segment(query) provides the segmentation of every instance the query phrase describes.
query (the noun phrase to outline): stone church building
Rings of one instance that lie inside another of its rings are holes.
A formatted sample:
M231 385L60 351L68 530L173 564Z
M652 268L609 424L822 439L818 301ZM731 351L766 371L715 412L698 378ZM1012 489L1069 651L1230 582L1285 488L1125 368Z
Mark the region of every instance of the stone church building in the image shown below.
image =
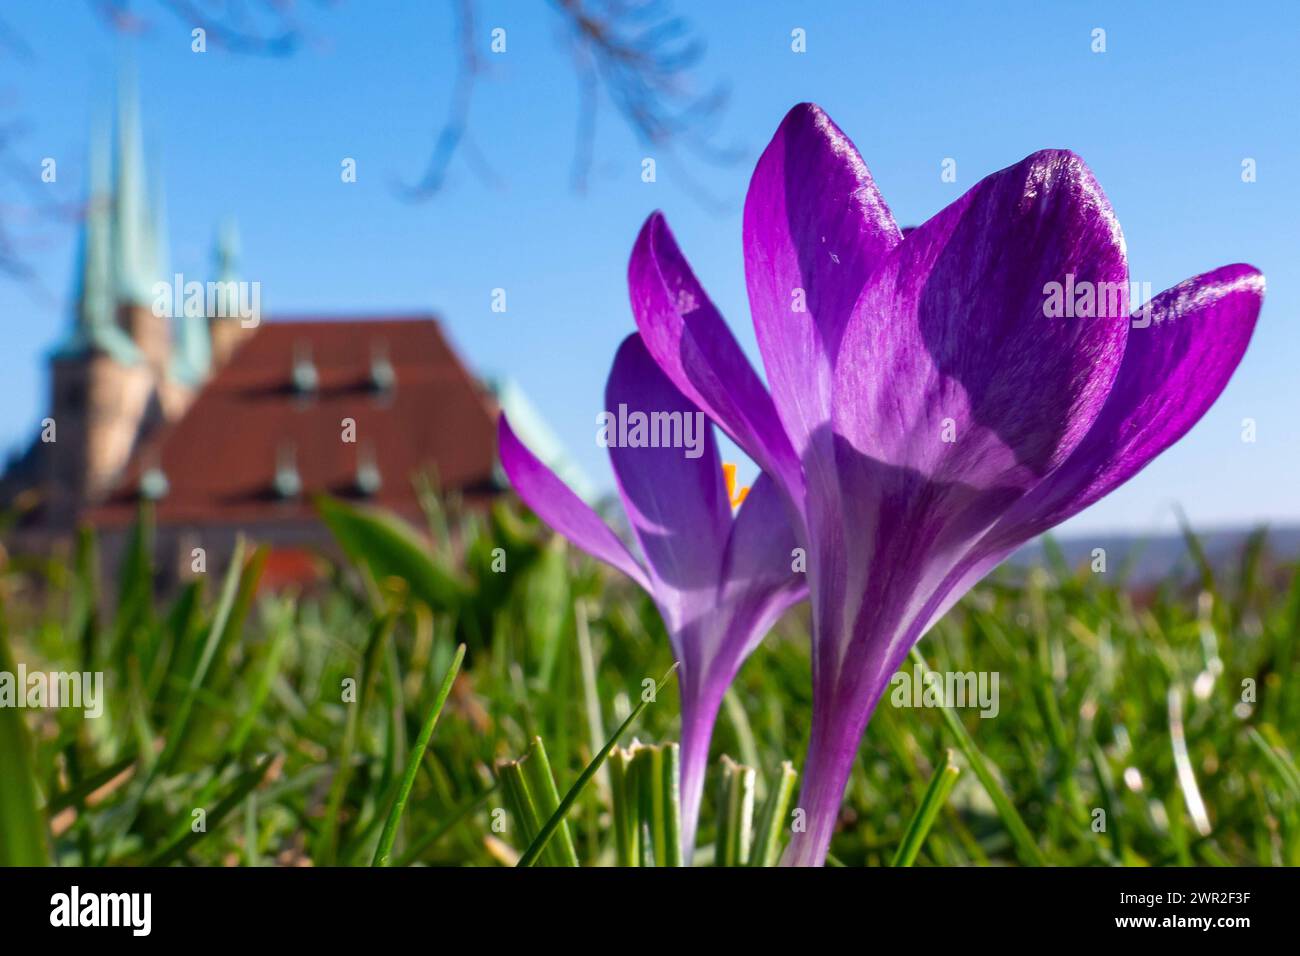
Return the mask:
M502 489L495 460L495 419L501 406L530 427L529 441L560 470L566 467L558 445L515 387L485 385L467 371L431 315L278 320L193 310L158 309L158 283L171 285L161 187L146 176L139 113L134 95L122 95L112 138L100 130L91 145L88 194L80 244L70 331L51 356L49 410L29 448L10 462L0 483L0 505L18 518L8 546L45 550L87 523L99 529L104 556L111 564L144 500L153 506L162 578L183 577L193 548L201 546L219 568L239 533L274 546L267 575L292 580L304 574L314 550L330 543L312 503L319 493L375 504L421 524L416 478L423 474L470 503L486 501ZM237 238L232 224L219 231L212 275L201 278L235 294L240 285Z

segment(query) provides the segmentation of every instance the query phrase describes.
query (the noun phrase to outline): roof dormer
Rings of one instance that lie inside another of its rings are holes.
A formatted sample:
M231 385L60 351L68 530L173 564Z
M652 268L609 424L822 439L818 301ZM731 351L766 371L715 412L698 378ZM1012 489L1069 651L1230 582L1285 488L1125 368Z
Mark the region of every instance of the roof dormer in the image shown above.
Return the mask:
M379 342L373 346L370 367L370 384L373 391L380 394L388 394L396 387L396 375L395 370L388 356L387 343Z
M294 391L301 396L309 396L315 394L319 388L319 374L312 358L311 348L308 343L300 342L295 345L292 369L292 383Z
M289 500L297 498L302 493L302 480L296 464L296 451L292 444L281 445L277 455L277 464L273 484L273 488L277 497L283 500Z

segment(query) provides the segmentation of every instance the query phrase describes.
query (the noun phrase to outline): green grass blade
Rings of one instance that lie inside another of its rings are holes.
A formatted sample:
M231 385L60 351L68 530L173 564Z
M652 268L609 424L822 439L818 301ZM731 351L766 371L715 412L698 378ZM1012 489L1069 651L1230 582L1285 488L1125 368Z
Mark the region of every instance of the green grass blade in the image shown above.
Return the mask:
M98 548L94 530L86 525L78 529L73 562L67 629L67 636L80 642L81 669L85 671L94 670L94 654L98 629L98 619L100 603Z
M1028 829L986 758L976 746L958 717L952 708L945 706L939 708L944 723L957 742L972 769L991 799L1010 836L1020 858L1023 863L1034 866L1045 866L1046 862ZM919 667L922 677L930 669L917 647L913 647L910 656L915 666Z
M1091 741L1089 755L1101 802L1101 808L1105 813L1114 854L1118 860L1124 860L1127 853L1127 833L1124 815L1113 777L1105 753L1095 741Z
M87 797L135 764L136 757L133 753L116 762L79 780L76 785L51 797L46 808L47 814L52 815L72 806L79 806Z
M454 571L436 562L426 547L405 522L379 510L352 506L327 496L320 496L315 502L320 515L352 562L367 567L378 582L389 576L406 580L412 594L435 610L450 611L458 606L467 592L466 586Z
M681 845L679 776L680 746L674 743L654 746L637 746L633 748L631 785L635 788L631 799L639 800L640 816L648 833L648 848L655 867L676 867L682 865Z
M750 722L734 686L727 688L723 698L723 708L735 732L741 762L747 766L758 767L762 764Z
M679 867L683 865L682 848L680 792L680 747L676 742L661 745L661 756L656 762L659 773L656 789L655 814L651 821L658 838L665 849L661 857L656 847L656 862L658 866Z
M657 684L653 696L643 698L584 770L565 796L555 812L542 828L537 837L518 861L517 866L523 867L532 866L573 804L581 794L586 785L595 774L619 740L651 702L657 699L658 694L678 667L675 663Z
M432 706L427 714L419 736L408 758L405 773L380 837L373 861L372 866L388 866L398 824L407 804L420 764L429 745L438 719L449 695L453 684L462 664L466 649L465 644L459 644Z
M640 807L639 792L635 785L634 753L616 746L610 753L609 762L613 824L615 832L615 849L617 866L632 867L640 865L640 842L642 826Z
M258 826L258 794L255 788L248 795L244 805L245 809L244 822L244 865L251 867L259 866L258 848L260 833Z
M244 563L245 544L241 536L236 543L229 568L226 575L215 615L207 633L204 645L193 670L189 676L186 689L167 728L164 750L150 775L167 770L182 746L193 707L210 669L237 597Z
M521 761L524 776L540 821L549 818L558 808L560 799L547 753L541 738L536 736L529 751ZM567 823L561 822L546 851L549 865L578 867L579 862Z
M255 602L263 573L270 554L270 546L262 545L254 549L240 570L234 600L222 623L216 655L209 672L206 687L222 686L230 675L232 651L241 641L249 615Z
M390 610L372 625L363 657L362 674L356 701L347 709L343 736L337 761L337 767L329 789L324 820L313 855L319 865L330 865L334 862L338 839L338 819L352 774L352 758L358 736L362 714L373 694L379 668L379 657L395 626L396 613Z
M1285 749L1280 746L1275 747L1257 728L1250 727L1247 735L1260 751L1270 766L1278 775L1295 800L1300 801L1300 771L1286 753Z
M961 772L954 761L953 751L949 749L945 751L943 763L934 771L921 802L910 821L891 863L894 867L908 867L913 864L937 816L952 790Z
M521 760L507 760L498 764L497 773L508 812L515 826L519 828L522 838L519 842L531 845L540 831L542 822L523 771Z
M773 867L777 865L782 847L782 836L790 810L798 775L791 762L785 761L780 766L776 783L770 790L761 810L756 824L754 845L751 851L749 865L760 867Z
M206 816L205 829L199 832L188 832L147 862L147 866L165 866L183 857L190 849L218 826L261 782L275 757L269 753L253 768L240 775L234 782L230 790Z
M265 656L254 680L249 701L240 714L239 720L230 736L226 750L228 754L235 756L241 753L263 709L280 666L282 656L292 632L292 606L281 609L276 615Z
M197 645L196 637L202 630L203 610L201 604L203 588L201 580L195 580L183 588L173 604L160 628L158 647L147 673L148 681L146 686L153 714L160 716L171 711L173 699L177 693L184 691L186 680L182 672Z
M719 818L716 837L715 866L726 867L746 866L752 843L754 794L756 773L754 769L737 763L724 755L722 759L722 771L719 790Z
M112 657L115 662L120 662L137 630L148 626L153 615L153 568L154 513L151 503L142 502L131 530L118 572L119 581L118 598L112 641Z
M586 714L590 745L593 752L597 751L606 735L599 694L594 654L585 602L580 599L573 604L575 630L583 692L584 709ZM609 771L603 771L597 775L597 787L607 792L610 785Z
M1176 507L1176 515L1185 545L1201 577L1202 587L1213 595L1217 604L1219 598L1213 565L1206 552L1202 540L1194 531L1185 513L1181 507Z
M47 866L50 860L46 837L46 820L39 808L37 786L33 768L31 743L24 722L23 709L3 704L0 708L0 771L0 866ZM0 604L0 672L15 676L16 670L7 642L7 624L4 608ZM25 694L26 688L13 687L15 694Z
M466 801L454 809L441 824L420 837L400 856L394 865L400 867L407 866L416 861L423 852L433 845L442 837L482 805L492 793L497 792L500 781L494 781L476 796Z

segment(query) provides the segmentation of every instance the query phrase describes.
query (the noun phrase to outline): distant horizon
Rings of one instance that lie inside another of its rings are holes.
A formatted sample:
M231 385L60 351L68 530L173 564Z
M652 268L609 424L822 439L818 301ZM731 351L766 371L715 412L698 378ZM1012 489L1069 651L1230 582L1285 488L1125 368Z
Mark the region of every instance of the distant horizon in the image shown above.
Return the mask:
M1121 538L1137 540L1181 538L1183 533L1176 525L1172 530L1158 529L1084 529L1062 532L1057 528L1039 537L1050 537L1058 541L1072 541L1087 542L1110 538ZM1225 535L1245 535L1263 529L1270 533L1300 533L1300 522L1289 520L1284 523L1245 523L1237 525L1198 525L1190 522L1191 532L1202 537Z

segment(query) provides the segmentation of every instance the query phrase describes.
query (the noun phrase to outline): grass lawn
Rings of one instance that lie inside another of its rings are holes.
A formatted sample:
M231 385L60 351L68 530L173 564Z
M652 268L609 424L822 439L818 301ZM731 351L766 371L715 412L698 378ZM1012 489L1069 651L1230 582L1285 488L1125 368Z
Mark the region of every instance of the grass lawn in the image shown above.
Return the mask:
M11 555L0 580L7 658L0 669L104 672L103 716L87 717L81 710L0 708L0 863L256 865L370 865L387 823L391 865L511 866L609 738L673 664L657 611L630 582L568 550L528 516L503 504L486 516L430 504L430 548L386 520L337 505L325 512L350 560L329 569L321 586L301 595L258 593L263 553L250 544L226 580L198 580L164 602L154 599L147 519L113 587L101 594L93 539L85 534L68 559L36 562ZM1288 692L1300 652L1300 574L1271 558L1262 534L1228 565L1196 564L1183 579L1129 587L1122 569L1067 568L1049 548L1046 569L1000 570L974 590L918 646L929 668L997 677L997 716L980 717L980 707L895 706L888 691L866 732L832 846L833 862L848 866L915 865L1300 865L1300 696ZM742 669L719 717L695 863L735 862L737 801L752 800L753 840L781 840L795 808L783 807L777 823L761 820L785 761L802 761L811 703L805 609L789 613ZM676 739L678 691L670 678L620 739L620 748L583 785L539 862L608 865L631 860L625 778L639 751L668 760L672 748L626 748ZM548 795L536 755L517 765L540 737L556 788ZM441 708L434 706L461 642L466 655ZM416 746L436 715L422 760Z

